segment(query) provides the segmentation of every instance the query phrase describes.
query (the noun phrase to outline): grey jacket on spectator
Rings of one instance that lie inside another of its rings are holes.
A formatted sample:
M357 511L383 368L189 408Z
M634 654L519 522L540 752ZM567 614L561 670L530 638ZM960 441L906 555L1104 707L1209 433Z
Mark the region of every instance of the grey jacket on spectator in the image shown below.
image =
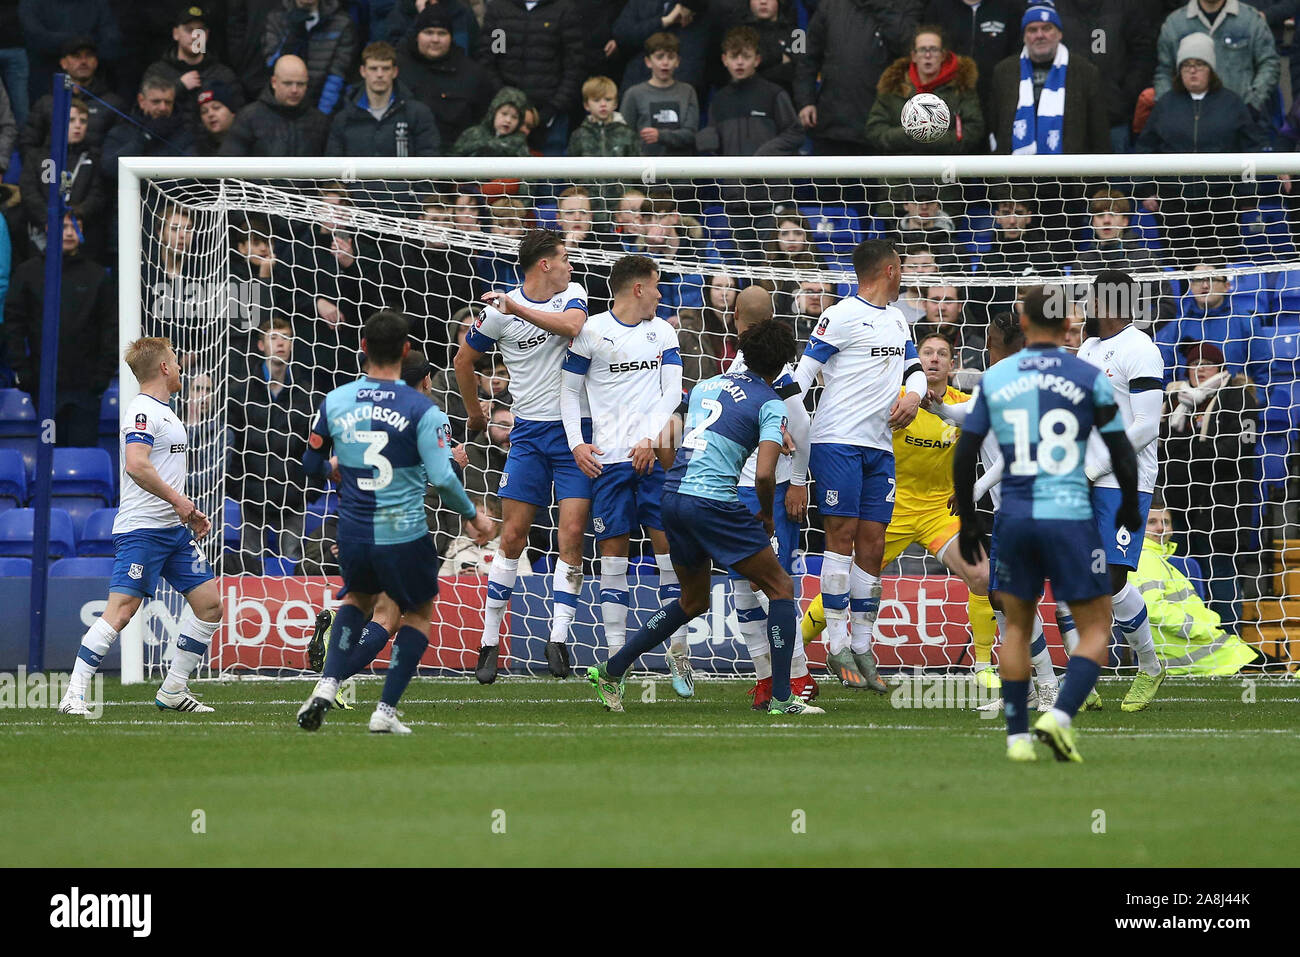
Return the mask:
M875 98L877 84L883 71L898 57L908 53L921 6L920 0L821 0L808 26L807 53L797 61L794 85L794 105L799 110L811 105L817 108L817 124L807 131L813 138L863 143L867 117Z
M1189 34L1200 32L1207 33L1213 38L1216 58L1215 68L1225 87L1236 93L1255 111L1264 111L1279 80L1280 62L1269 25L1254 7L1236 0L1227 0L1212 30L1196 0L1189 0L1188 6L1173 11L1163 23L1157 44L1157 63L1153 84L1157 100L1171 90L1177 66L1175 62L1180 41Z
M620 106L620 111L626 123L636 131L652 126L659 131L658 143L641 143L642 156L675 155L693 155L695 151L695 139L700 117L697 97L693 86L677 80L671 87L659 88L647 81L632 86L624 92Z
M318 0L319 20L308 30L303 10L298 9L295 0L283 0L282 9L268 13L262 45L265 66L271 67L281 55L292 54L300 56L306 62L310 81L306 98L326 114L333 112L342 96L345 76L349 75L357 49L357 38L353 22L339 0Z
M1111 153L1109 114L1104 99L1099 70L1086 60L1075 56L1072 50L1065 81L1065 103L1062 131L1062 153ZM996 153L1009 154L1012 148L1012 128L1019 100L1020 74L1020 57L1016 54L1006 58L995 68L990 95L990 114L986 118L986 128L996 140Z
M578 106L581 86L586 78L583 26L569 0L539 0L530 11L525 0L490 0L479 39L477 58L490 72L498 84L521 89L539 110L542 125Z
M323 153L329 130L329 119L306 99L296 106L288 106L278 102L269 86L257 100L239 111L222 145L220 156L317 156Z
M27 122L20 134L21 147L24 151L41 146L49 142L53 103L52 94L47 93L34 103L28 116ZM108 132L120 118L111 109L92 97L83 96L89 113L86 143L98 148L103 146ZM123 113L129 112L130 106L120 96L110 91L107 84L97 73L87 87L87 91Z
M1063 25L1063 42L1074 56L1082 57L1093 63L1100 71L1103 94L1111 126L1131 125L1137 98L1148 85L1155 66L1155 36L1159 28L1158 21L1154 22L1144 4L1128 0L1056 0L1055 6Z
M439 131L430 108L412 97L410 90L400 82L395 82L388 107L379 120L371 113L366 87L362 83L350 94L332 120L325 153L330 156L374 156L397 157L416 156L425 157L438 155L440 144Z

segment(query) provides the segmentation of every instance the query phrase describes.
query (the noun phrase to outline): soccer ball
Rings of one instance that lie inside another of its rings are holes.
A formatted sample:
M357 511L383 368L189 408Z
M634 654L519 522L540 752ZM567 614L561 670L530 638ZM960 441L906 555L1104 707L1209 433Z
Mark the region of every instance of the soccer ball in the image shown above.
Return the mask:
M921 93L912 97L904 104L901 114L901 126L914 139L921 142L933 142L948 131L951 120L947 104L939 97L930 93Z

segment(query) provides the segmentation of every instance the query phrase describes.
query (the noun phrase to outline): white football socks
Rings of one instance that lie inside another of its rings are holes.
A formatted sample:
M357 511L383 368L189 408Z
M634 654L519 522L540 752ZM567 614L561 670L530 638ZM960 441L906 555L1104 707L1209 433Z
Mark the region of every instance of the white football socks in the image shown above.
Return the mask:
M74 690L83 692L96 672L103 658L119 635L102 617L97 617L83 636L79 653L74 663L70 684Z
M1140 592L1127 582L1124 587L1113 599L1113 609L1115 621L1130 646L1137 656L1140 669L1148 675L1154 676L1160 673L1161 667L1156 653L1146 606Z
M1068 655L1073 657L1079 641L1079 633L1067 603L1063 601L1057 601L1057 615L1064 647Z
M518 557L512 559L498 553L491 563L488 579L488 592L485 606L483 628L481 639L481 646L495 646L499 644L501 628L517 578L519 561Z
M771 676L771 664L770 651L767 633L767 616L762 606L759 593L753 591L746 581L732 580L733 596L737 614L739 630L755 668L757 677L761 680Z
M208 649L214 635L221 625L221 620L212 622L200 620L188 606L181 617L180 632L168 674L162 683L161 691L174 694L185 689L189 680Z
M628 561L627 557L611 556L602 556L600 560L601 612L607 646L610 656L625 646L626 624L629 602L629 596L627 576Z
M867 654L871 649L874 627L878 613L879 599L881 592L881 583L879 578L868 573L857 565L853 563L850 574L851 613L852 627L851 649L856 654Z
M824 555L820 583L826 621L825 640L829 653L838 654L850 646L848 630L848 612L850 585L850 571L853 565L851 556L827 551Z
M553 602L550 641L564 643L568 640L572 624L576 614L583 578L581 561L576 566L557 559L553 577Z

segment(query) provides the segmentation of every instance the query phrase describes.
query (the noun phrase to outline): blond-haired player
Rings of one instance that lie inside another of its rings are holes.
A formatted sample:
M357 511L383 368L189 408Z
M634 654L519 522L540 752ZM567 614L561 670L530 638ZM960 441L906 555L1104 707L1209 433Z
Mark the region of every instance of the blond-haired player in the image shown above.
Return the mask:
M964 560L955 545L961 521L952 513L953 480L952 460L959 429L923 408L906 428L893 432L893 445L897 480L893 516L885 532L884 565L894 562L910 544L919 543L966 583L969 592L968 611L975 650L975 673L985 687L996 688L1000 683L990 658L997 628L988 595L988 567L986 558L974 566ZM930 395L935 403L960 403L971 397L948 383L955 363L952 341L940 333L931 333L918 341L918 352ZM826 627L821 595L816 596L801 623L804 642L811 641ZM866 675L867 687L882 693L886 689L877 674Z
M185 712L213 712L188 692L188 681L222 622L220 594L210 565L196 542L210 532L211 522L185 494L187 434L185 425L169 405L170 397L182 389L178 355L167 338L139 338L128 346L124 358L139 384L139 394L124 407L121 419L122 499L113 528L115 558L106 608L84 635L68 688L59 705L61 713L89 715L84 700L85 689L118 635L147 598L152 598L160 576L188 601L168 674L156 695L157 708Z

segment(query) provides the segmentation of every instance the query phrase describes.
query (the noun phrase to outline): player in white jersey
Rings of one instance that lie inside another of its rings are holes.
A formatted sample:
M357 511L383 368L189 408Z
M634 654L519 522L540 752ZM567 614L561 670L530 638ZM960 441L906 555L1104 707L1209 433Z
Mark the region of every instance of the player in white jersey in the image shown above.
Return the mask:
M1041 616L1035 612L1030 648L1031 661L1034 668L1034 680L1028 702L1042 712L1050 711L1055 703L1059 685L1045 637ZM986 333L989 367L1020 351L1025 346L1025 335L1016 314L1000 313L989 323ZM1001 491L999 483L1003 466L1001 451L995 434L991 430L981 444L979 458L984 473L975 484L974 497L977 502L987 493L991 497L994 513L1001 508ZM972 398L960 403L935 402L930 409L939 417L961 428L976 401ZM1006 616L996 593L990 593L999 634L1006 635ZM990 576L995 570L997 551L996 540L991 534L987 551ZM999 710L1003 705L1001 698L981 706L979 710Z
M849 687L885 690L877 675L870 642L879 605L881 569L887 526L892 516L895 486L892 430L907 427L927 400L928 384L905 318L892 304L898 297L902 266L892 243L869 239L857 245L852 256L859 290L824 312L796 369L796 383L805 392L821 374L825 385L810 430L810 467L817 485L820 511L824 519L826 543L820 585L825 608L828 669ZM851 607L853 632L850 640L847 617Z
M471 433L487 427L487 415L478 394L474 366L480 355L499 347L510 375L515 419L510 448L498 489L503 511L500 551L492 562L476 676L482 684L496 680L501 625L517 578L519 561L538 508L547 509L555 499L559 507L558 541L559 557L554 571L552 621L546 655L549 673L561 679L570 675L571 666L567 643L582 583L582 552L591 499L591 481L572 460L560 412L561 368L569 342L579 334L587 318L586 291L571 280L572 268L559 233L537 229L525 235L519 245L519 270L524 284L506 293L494 292L482 297L490 305L469 332L453 362ZM584 420L589 416L584 395L580 413Z
M1158 473L1157 442L1163 402L1164 360L1151 338L1131 324L1136 312L1144 307L1141 286L1122 270L1103 270L1096 275L1089 298L1090 309L1078 357L1103 370L1110 380L1129 441L1137 455L1139 470L1138 484L1141 526L1145 524ZM1115 622L1138 658L1138 672L1120 707L1125 711L1143 711L1153 700L1166 674L1156 652L1145 603L1140 592L1129 583L1129 573L1138 567L1143 540L1140 535L1135 539L1126 527L1117 529L1114 520L1122 496L1104 445L1094 436L1087 448L1084 470L1092 484L1093 507L1104 544L1112 589ZM1058 612L1067 641L1078 640L1067 610L1058 602Z
M808 433L810 420L800 391L794 383L794 368L788 365L772 386L784 400L787 412L787 431L795 446L794 457L783 455L778 459L773 514L775 529L773 543L781 567L790 575L807 504ZM749 692L754 710L767 712L772 695L772 665L768 633L768 613L762 602L762 593L733 571L731 582L739 629L755 668L756 682ZM735 307L735 322L737 335L773 318L772 295L760 286L752 285L739 292ZM791 691L807 703L819 694L818 685L809 673L803 641L794 644L790 676ZM760 509L755 483L758 456L756 451L745 461L736 492L741 502L757 515ZM749 370L743 352L738 352L723 374L735 374Z
M601 563L601 615L610 656L625 645L629 594L627 572L631 532L639 527L646 531L655 552L661 604L680 597L680 585L672 565L660 515L660 503L665 472L654 456L660 433L682 400L682 366L675 329L655 313L660 300L657 265L648 256L633 255L620 258L610 271L611 310L591 317L570 347L565 362L560 402L566 435L575 463L592 481L592 521ZM681 698L694 695L686 625L672 635L667 660L674 690ZM592 433L583 435L583 397L592 409Z
M185 597L188 607L182 615L172 663L154 701L159 709L186 712L213 712L190 694L187 685L221 623L222 611L219 591L210 565L196 542L210 532L211 522L185 494L187 433L184 425L169 404L170 397L181 390L180 365L175 351L167 338L140 338L128 346L124 359L139 383L139 394L123 408L121 432L122 488L120 505L113 529L115 559L105 610L84 634L71 680L58 708L62 713L88 715L84 692L108 650L146 598L152 598L160 576Z

